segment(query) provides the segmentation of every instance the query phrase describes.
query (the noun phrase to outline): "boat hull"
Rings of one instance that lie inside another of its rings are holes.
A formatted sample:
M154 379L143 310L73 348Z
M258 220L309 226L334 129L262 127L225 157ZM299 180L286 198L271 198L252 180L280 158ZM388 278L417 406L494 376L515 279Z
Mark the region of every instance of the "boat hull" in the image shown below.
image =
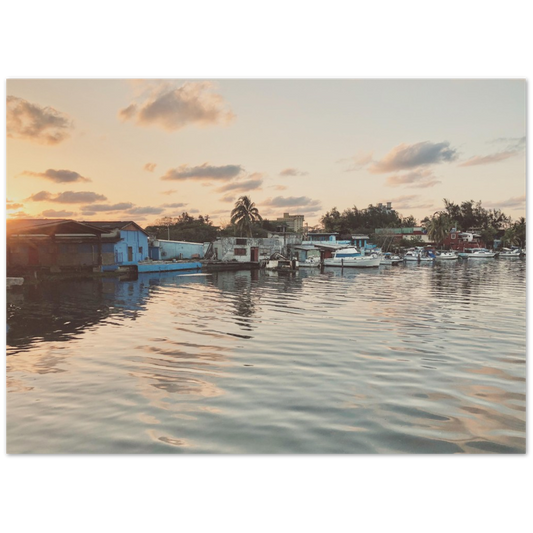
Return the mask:
M378 257L373 258L363 257L356 258L334 259L324 259L324 267L351 268L368 268L379 267L381 259Z

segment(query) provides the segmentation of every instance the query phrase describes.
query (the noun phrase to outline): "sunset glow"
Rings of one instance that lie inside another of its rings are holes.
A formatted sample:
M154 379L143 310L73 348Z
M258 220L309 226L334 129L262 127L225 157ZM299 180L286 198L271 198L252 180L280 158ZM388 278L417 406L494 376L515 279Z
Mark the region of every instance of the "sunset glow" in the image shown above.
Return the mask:
M7 214L9 218L47 217L85 220L132 219L144 226L163 216L176 216L182 213L209 215L217 223L227 222L235 200L244 193L251 196L264 218L277 218L285 212L304 215L310 226L318 223L321 215L334 206L341 210L389 201L402 214L422 218L441 208L443 197L454 201L481 200L486 208L499 207L514 219L525 215L525 81L517 80L87 80L8 80L7 85Z

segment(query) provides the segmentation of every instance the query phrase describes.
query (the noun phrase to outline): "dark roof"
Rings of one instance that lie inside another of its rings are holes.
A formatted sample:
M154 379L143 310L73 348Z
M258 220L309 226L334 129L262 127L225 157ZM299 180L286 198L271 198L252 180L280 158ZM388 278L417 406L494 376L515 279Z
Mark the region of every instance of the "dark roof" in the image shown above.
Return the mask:
M82 223L69 219L15 219L6 221L6 229L7 235L20 234L38 234L42 235L67 234L91 234L96 235L104 233L106 231L94 226L90 223Z
M104 230L111 231L117 229L122 230L126 228L131 225L137 228L137 230L142 232L148 235L146 231L133 221L88 221L82 223L88 224Z

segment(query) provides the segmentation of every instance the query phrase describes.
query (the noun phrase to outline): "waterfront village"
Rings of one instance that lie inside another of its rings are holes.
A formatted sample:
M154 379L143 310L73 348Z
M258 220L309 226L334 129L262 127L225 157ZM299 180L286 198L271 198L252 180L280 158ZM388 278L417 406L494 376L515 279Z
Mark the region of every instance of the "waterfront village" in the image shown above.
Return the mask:
M254 204L244 195L235 204L230 225L223 230L214 226L207 216L195 219L186 213L176 219L167 218L144 228L133 220L115 221L80 221L68 219L16 219L7 221L7 266L8 286L55 276L103 275L132 274L148 272L234 270L263 268L280 271L292 271L304 267L376 267L406 262L427 263L441 260L525 257L525 219L515 222L498 210L487 210L473 201L456 204L445 200L445 209L425 219L418 225L413 217L402 218L389 202L359 210L355 207L341 213L334 208L321 217L321 225L311 228L306 224L304 215L286 213L271 222L263 220ZM210 230L206 242L192 242L195 236L204 235L201 231L182 233L182 239L174 237L186 224Z

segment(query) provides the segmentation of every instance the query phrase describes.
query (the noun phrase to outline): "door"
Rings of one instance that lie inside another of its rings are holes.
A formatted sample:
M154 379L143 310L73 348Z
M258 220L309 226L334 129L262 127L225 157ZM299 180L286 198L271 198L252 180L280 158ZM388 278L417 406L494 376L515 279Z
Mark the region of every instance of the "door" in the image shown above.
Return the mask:
M251 261L253 262L257 262L259 259L259 248L257 247L251 247Z
M128 247L128 262L132 262L133 260L133 249L132 247Z

